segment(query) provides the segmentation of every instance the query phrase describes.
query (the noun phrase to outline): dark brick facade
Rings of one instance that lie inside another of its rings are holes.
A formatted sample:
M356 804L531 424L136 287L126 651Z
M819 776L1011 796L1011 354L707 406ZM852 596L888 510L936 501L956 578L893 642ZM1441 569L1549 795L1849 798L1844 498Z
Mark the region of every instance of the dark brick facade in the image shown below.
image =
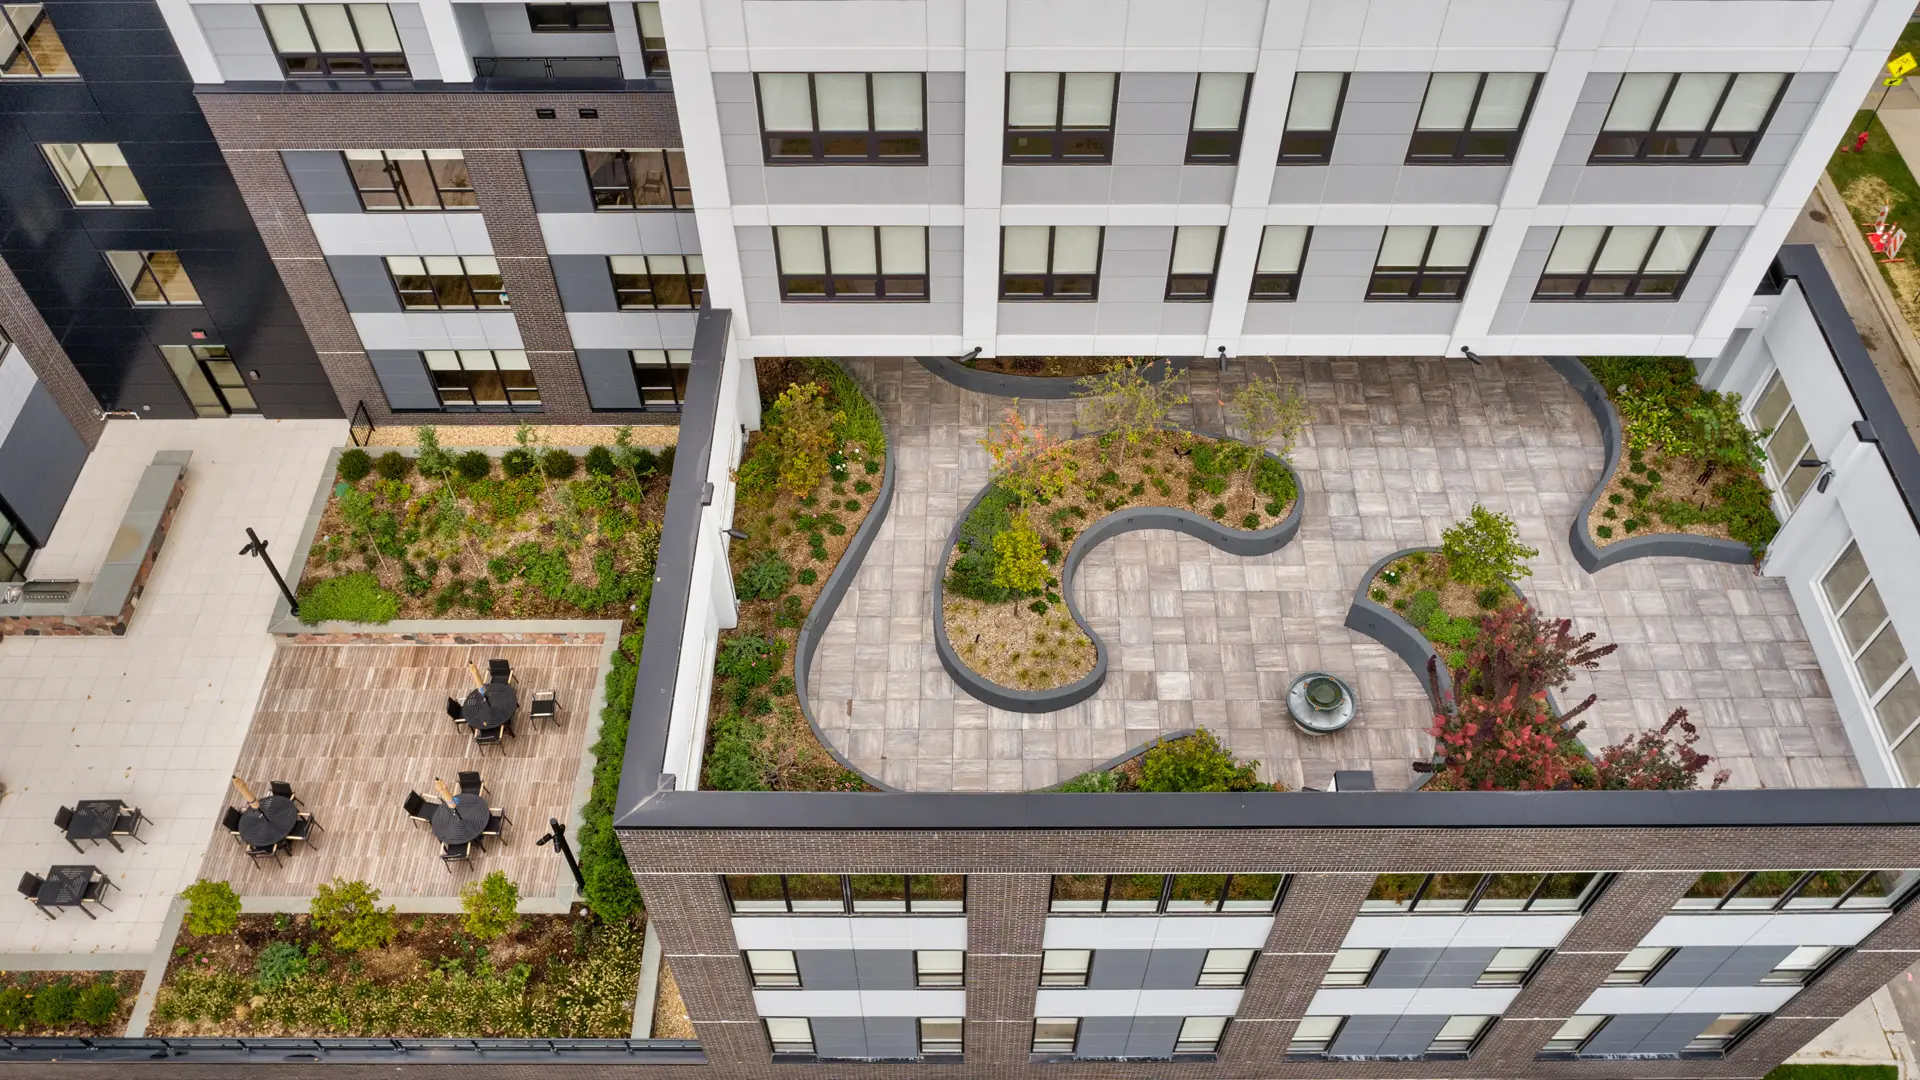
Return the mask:
M51 395L62 413L90 448L96 445L105 422L96 398L4 260L0 258L0 328L13 342L29 367Z

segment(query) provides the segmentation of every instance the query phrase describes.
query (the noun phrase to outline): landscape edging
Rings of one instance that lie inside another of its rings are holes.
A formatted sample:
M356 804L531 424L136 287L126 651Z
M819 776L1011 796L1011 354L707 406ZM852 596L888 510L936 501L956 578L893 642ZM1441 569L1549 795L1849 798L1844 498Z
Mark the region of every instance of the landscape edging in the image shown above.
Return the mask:
M1082 377L1050 377L1014 375L975 369L946 356L917 356L921 365L945 381L968 391L998 397L1028 400L1065 400L1080 394ZM1149 382L1158 383L1182 373L1190 366L1193 357L1159 357L1146 365L1143 373Z
M971 696L991 706L1015 712L1038 713L1057 711L1089 699L1103 684L1108 672L1108 650L1102 638L1089 627L1073 598L1072 582L1081 562L1100 542L1129 532L1153 529L1169 530L1192 536L1227 554L1248 557L1271 553L1295 538L1301 522L1305 494L1298 475L1286 461L1263 449L1263 453L1281 462L1295 482L1296 496L1287 517L1268 529L1253 531L1232 529L1190 511L1169 507L1142 507L1116 511L1092 522L1076 537L1061 567L1059 593L1071 617L1096 648L1093 671L1070 684L1041 691L1025 691L1004 687L973 671L955 652L948 637L944 614L944 577L965 522L993 485L989 480L957 517L933 578L933 612L936 653L949 676ZM1185 428L1192 433L1223 440L1227 437Z
M1435 697L1435 684L1426 678L1428 662L1433 661L1441 699L1452 695L1451 676L1446 664L1438 662L1437 650L1422 632L1389 607L1373 601L1368 595L1375 579L1386 566L1399 559L1417 552L1438 552L1439 547L1421 546L1392 552L1375 561L1364 574L1356 590L1344 623L1346 627L1384 646L1404 661L1422 683L1435 709L1440 708L1441 700Z
M1605 448L1605 460L1601 476L1579 508L1569 529L1569 545L1576 561L1588 574L1636 558L1659 556L1679 557L1749 566L1755 561L1752 550L1747 543L1682 533L1658 533L1622 539L1601 547L1590 535L1586 526L1591 512L1604 493L1623 456L1623 433L1618 414L1605 389L1578 358L1569 356L1549 356L1545 361L1564 377L1585 402L1599 424Z

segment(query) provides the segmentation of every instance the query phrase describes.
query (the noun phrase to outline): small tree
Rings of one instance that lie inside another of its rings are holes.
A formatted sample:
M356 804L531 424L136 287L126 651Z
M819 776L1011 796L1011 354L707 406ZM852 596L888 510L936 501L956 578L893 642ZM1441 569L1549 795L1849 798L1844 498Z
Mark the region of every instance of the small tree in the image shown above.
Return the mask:
M823 482L831 468L830 455L836 447L833 430L843 419L842 413L828 410L819 385L809 382L790 385L768 410L764 424L765 435L773 444L778 462L779 488L796 497L809 496Z
M1016 406L1008 406L1002 421L978 442L992 458L997 483L1013 495L1024 506L1050 501L1064 493L1072 468L1072 460L1064 445L1041 426L1027 424Z
M1598 760L1599 786L1606 790L1691 790L1699 787L1699 778L1713 759L1693 748L1700 735L1684 708L1676 708L1659 729L1642 732L1605 749ZM1710 787L1717 790L1729 780L1730 771L1722 769L1712 777ZM1683 733L1678 740L1672 739L1671 734L1676 727Z
M1083 377L1079 382L1078 396L1093 400L1090 422L1117 435L1122 443L1121 460L1125 459L1125 449L1139 444L1159 429L1173 409L1188 402L1190 396L1170 378L1157 383L1146 378L1148 362L1139 358L1131 358L1103 372Z
M1269 790L1269 786L1258 782L1254 764L1236 759L1207 728L1199 728L1190 736L1160 744L1147 752L1141 762L1141 790L1149 792L1219 792Z
M1442 535L1442 554L1447 559L1449 576L1456 581L1481 589L1501 584L1504 580L1532 575L1524 561L1538 556L1539 550L1519 543L1517 525L1509 514L1490 511L1476 502L1466 519L1447 528Z
M517 907L519 900L519 891L516 884L502 871L495 869L478 882L467 882L461 889L462 908L465 913L465 930L480 940L493 940L514 930L518 925Z
M1011 527L993 536L993 546L996 559L992 579L997 586L1022 594L1036 594L1046 587L1047 569L1042 541L1024 518L1017 518Z
M1489 613L1481 619L1479 631L1454 673L1456 693L1491 699L1503 698L1516 686L1523 697L1531 697L1550 688L1566 686L1574 669L1597 670L1599 660L1617 651L1617 644L1593 645L1597 634L1572 635L1571 620L1544 618L1525 602Z
M443 481L449 480L455 469L455 458L440 445L435 427L427 425L416 428L416 437L419 450L416 466L422 476Z
M331 935L331 944L340 952L349 953L385 947L396 933L394 906L379 907L380 892L365 881L347 881L336 877L331 884L320 884L310 904L310 911L315 928Z
M1765 462L1765 454L1756 432L1744 422L1738 394L1713 393L1706 395L1705 404L1686 410L1686 416L1693 428L1690 434L1697 453L1706 463L1697 483L1707 484L1716 468L1759 471Z
M184 889L181 895L188 905L185 920L187 929L195 936L213 936L231 933L237 928L241 907L239 898L228 882L201 879Z
M1257 448L1264 447L1283 460L1288 460L1299 435L1311 418L1310 410L1304 398L1280 380L1276 369L1271 375L1252 379L1233 394L1228 403L1228 411L1234 423L1245 433L1247 441ZM1260 454L1250 455L1248 468L1250 477L1260 458Z

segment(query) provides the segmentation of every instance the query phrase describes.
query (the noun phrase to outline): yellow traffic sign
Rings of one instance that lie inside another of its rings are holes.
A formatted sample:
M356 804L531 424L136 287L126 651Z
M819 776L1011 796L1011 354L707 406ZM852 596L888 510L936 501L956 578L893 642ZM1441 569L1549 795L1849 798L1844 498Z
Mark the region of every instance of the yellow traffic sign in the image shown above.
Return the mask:
M1894 87L1903 84L1904 80L1896 77L1883 80L1883 86L1888 87Z
M1887 63L1886 68L1891 76L1897 78L1915 70L1920 64L1911 53L1906 53L1892 59Z

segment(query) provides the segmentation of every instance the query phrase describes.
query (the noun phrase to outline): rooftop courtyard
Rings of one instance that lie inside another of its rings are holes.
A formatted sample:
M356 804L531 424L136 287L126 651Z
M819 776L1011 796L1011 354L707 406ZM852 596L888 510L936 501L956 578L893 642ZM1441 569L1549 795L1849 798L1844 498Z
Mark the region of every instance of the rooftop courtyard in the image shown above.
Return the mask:
M1595 419L1566 380L1540 359L1436 360L1278 359L1273 369L1307 398L1314 417L1291 457L1301 482L1305 516L1297 538L1270 556L1237 557L1168 531L1135 532L1103 543L1088 556L1075 583L1077 603L1112 651L1112 676L1089 701L1054 713L1022 714L989 707L956 688L935 653L930 591L956 517L987 481L991 463L978 441L1012 402L959 389L909 359L844 361L882 408L897 457L895 501L813 664L814 710L834 747L870 775L907 790L1005 791L1048 787L1162 734L1205 726L1258 765L1262 780L1323 788L1337 769L1371 769L1383 790L1413 786L1412 762L1429 754L1431 711L1423 682L1395 654L1343 626L1352 595L1373 561L1402 548L1432 544L1476 503L1510 514L1538 555L1519 587L1540 610L1621 647L1571 686L1567 703L1598 693L1584 739L1596 748L1658 724L1681 706L1703 730L1700 744L1735 787L1861 786L1863 781L1785 585L1747 567L1672 558L1643 558L1588 574L1574 562L1566 538L1575 512L1602 472L1605 448ZM1358 696L1358 719L1336 735L1306 736L1288 719L1283 698L1294 676L1321 669L1349 681ZM1222 400L1268 361L1233 360L1224 376L1203 362L1188 376L1192 404L1175 412L1173 422L1222 431ZM1020 402L1022 416L1062 438L1088 433L1081 401Z

